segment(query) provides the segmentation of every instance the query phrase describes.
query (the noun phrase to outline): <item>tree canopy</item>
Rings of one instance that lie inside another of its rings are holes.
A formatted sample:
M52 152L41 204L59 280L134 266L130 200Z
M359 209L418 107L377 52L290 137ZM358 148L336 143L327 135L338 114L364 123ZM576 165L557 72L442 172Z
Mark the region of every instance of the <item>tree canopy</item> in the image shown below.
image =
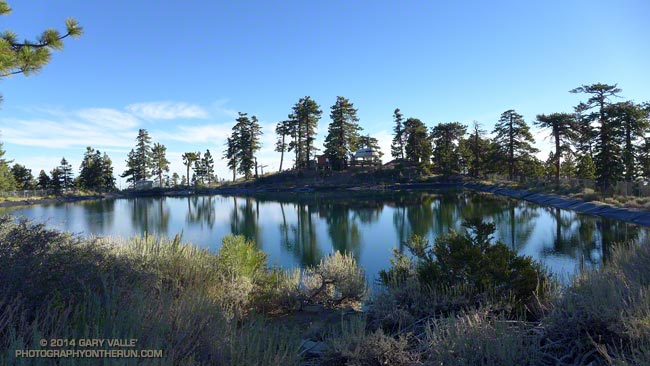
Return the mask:
M358 149L359 139L359 133L362 129L358 123L357 111L349 100L343 97L338 96L335 104L331 106L331 110L330 117L332 121L329 125L328 130L328 134L325 140L325 152L330 158L334 169L341 169L347 167L347 162L350 156Z
M19 41L19 37L14 31L8 30L3 31L0 35L0 77L7 77L12 75L21 74L29 76L38 72L50 62L52 51L60 50L64 47L63 40L68 37L77 38L82 35L83 29L74 18L69 18L64 21L66 29L64 33L52 28L44 30L36 40L27 40ZM0 15L6 15L10 14L12 10L5 0L0 0Z

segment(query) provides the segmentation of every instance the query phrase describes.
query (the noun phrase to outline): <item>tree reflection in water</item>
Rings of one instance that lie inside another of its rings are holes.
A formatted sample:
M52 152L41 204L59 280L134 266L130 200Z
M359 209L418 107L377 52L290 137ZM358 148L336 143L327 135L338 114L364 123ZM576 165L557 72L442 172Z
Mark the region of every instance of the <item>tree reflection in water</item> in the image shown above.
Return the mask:
M137 197L129 199L132 203L131 218L132 224L139 232L163 235L169 235L170 208L165 203L165 197Z
M212 229L215 223L216 209L215 207L214 196L188 196L187 199L188 211L186 217L186 223L199 224L202 228L204 224L208 227L206 228Z
M516 250L543 261L558 261L555 267L565 271L573 264L584 263L588 268L607 262L613 245L623 242L641 242L647 237L647 229L622 222L599 218L486 193L455 190L435 191L389 192L342 192L299 194L270 193L244 197L236 196L144 197L28 207L16 212L33 218L45 217L61 223L64 229L98 235L130 235L141 232L171 235L183 232L199 245L217 249L213 244L229 233L243 235L274 256L273 260L288 265L314 265L324 256L335 250L349 252L360 258L362 264L376 269L388 262L393 248L401 245L414 233L432 240L451 230L462 231L462 223L470 218L479 217L495 223L497 231L494 236Z
M259 214L259 203L254 199L250 197L241 198L233 197L233 206L230 218L231 233L237 235L243 235L248 239L254 241L259 248L262 244L260 233L258 222Z

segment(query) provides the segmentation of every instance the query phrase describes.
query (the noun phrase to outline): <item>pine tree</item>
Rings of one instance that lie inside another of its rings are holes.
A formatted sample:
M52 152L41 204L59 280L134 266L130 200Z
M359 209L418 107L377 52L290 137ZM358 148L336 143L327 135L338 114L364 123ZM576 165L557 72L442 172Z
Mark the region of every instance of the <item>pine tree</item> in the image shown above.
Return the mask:
M584 113L595 108L595 111L586 115L585 120L590 124L595 121L598 125L596 135L597 139L594 148L594 163L596 167L596 178L600 189L604 192L608 191L610 187L622 174L621 166L617 162L622 161L621 156L620 141L617 140L618 131L616 126L612 124L607 113L606 107L610 104L609 99L618 95L622 91L615 85L610 85L599 83L590 85L583 85L570 91L572 93L584 93L590 95L586 103L582 103L580 108Z
M3 144L4 143L0 142L0 191L10 191L15 189L15 181L10 169L9 164L13 161L9 161L4 159L5 151L3 148Z
M621 134L616 140L622 141L622 154L623 179L628 182L634 181L639 174L639 154L640 150L637 146L641 144L644 140L644 136L647 131L649 126L648 115L647 111L642 106L629 101L612 104L606 107L606 114L609 118L610 123L614 126L613 130Z
M62 188L63 173L60 167L56 167L50 172L51 176L51 189L56 193L54 194L59 194L62 192L63 186Z
M187 170L187 175L185 179L184 178L185 184L185 185L189 186L190 184L190 168L199 157L199 153L197 152L187 152L182 155L183 163L186 166Z
M151 139L146 129L139 129L136 139L136 148L131 150L128 155L126 163L127 163L127 170L122 173L121 177L128 177L126 181L134 184L139 181L145 180L151 176L150 171L152 166L151 153Z
M333 120L329 125L328 130L328 134L325 140L325 152L329 157L335 170L340 170L347 167L348 158L358 149L359 135L361 128L358 123L357 111L349 100L338 95L336 103L331 108L330 118Z
M517 167L525 160L538 151L537 149L532 146L534 139L528 126L521 115L512 110L504 111L496 124L493 133L496 134L494 140L505 159L508 169L509 179L514 179Z
M166 157L166 147L163 145L155 142L152 148L150 156L151 168L151 174L159 176L158 177L160 187L163 187L163 172L169 172L169 161Z
M138 171L138 175L144 179L146 179L150 177L149 169L152 165L151 156L151 139L146 129L139 129L137 138L136 139L137 142L135 152L136 170Z
M61 173L60 178L60 185L62 189L68 189L72 188L73 182L73 178L72 167L64 157L63 157L60 163L59 169Z
M80 188L91 190L104 190L104 181L103 160L100 151L87 146L80 168L79 181Z
M135 182L142 180L145 177L140 176L137 167L137 162L135 150L131 149L132 150L128 153L126 162L127 168L122 174L121 177L126 178L127 183L131 183L135 186Z
M227 138L226 144L226 148L224 152L223 158L227 160L227 164L228 168L232 170L233 174L233 183L236 179L237 164L237 148L238 148L236 144L238 140L235 135L235 131L233 131L233 135Z
M415 118L408 118L404 125L404 133L406 137L405 153L406 159L423 167L429 165L432 153L432 147L426 127L423 122Z
M112 191L116 189L116 180L113 174L113 170L112 161L105 151L101 159L102 171L102 185L103 191Z
M41 170L37 179L37 185L39 189L45 190L50 188L51 186L51 180L47 173L43 170Z
M459 144L466 132L466 127L458 122L453 122L449 123L440 123L431 130L430 138L435 147L433 150L433 160L436 170L446 176L456 173L460 173L461 165L460 167L461 157L459 149Z
M550 180L552 179L555 180L556 178L556 156L555 152L550 151L547 159L544 164L544 177Z
M213 158L209 149L206 149L206 151L202 159L202 164L205 170L205 175L209 184L212 184L214 181L214 158Z
M577 168L576 163L573 157L574 154L570 151L564 151L564 159L561 168L560 175L567 178L572 178L577 176Z
M315 138L315 132L317 125L322 113L317 103L308 96L300 99L294 106L292 112L289 116L290 124L290 128L292 135L292 141L289 145L289 151L294 151L296 155L295 162L297 168L303 168L307 167L312 155L316 150L313 145Z
M52 51L63 49L63 39L68 37L77 38L82 35L83 30L74 18L69 18L65 20L66 31L63 35L58 31L54 29L46 29L35 42L26 40L21 42L17 34L9 30L4 31L0 37L0 74L0 78L6 77L17 74L23 74L27 76L38 73L51 59L51 55ZM12 10L4 0L0 0L0 15L8 15Z
M194 179L197 184L199 183L204 186L206 175L206 169L200 152L197 152L197 158L195 162L194 163Z
M242 156L240 160L240 169L242 169L241 173L245 175L246 179L249 179L251 174L250 172L255 166L255 173L257 178L257 165L256 152L261 149L261 137L262 133L260 124L256 116L252 116L247 127L246 139L242 141L242 146L247 147L242 150Z
M404 125L403 116L399 108L394 110L393 118L394 116L395 125L393 130L395 134L391 144L391 156L396 159L404 159L404 150L406 142L404 130Z
M588 153L582 153L578 155L576 167L576 176L581 179L586 179L591 180L595 179L596 170L595 166L591 157Z
M11 167L11 172L13 176L15 184L15 188L21 190L30 190L34 188L34 178L31 169L28 169L24 166L20 164L14 164L12 168Z
M236 120L236 124L233 126L231 136L227 140L227 147L224 156L228 161L229 168L233 169L233 182L235 178L235 170L244 175L245 179L250 179L255 165L255 153L261 148L260 137L262 133L257 117L255 116L248 118L247 113L239 112L239 116Z
M286 120L277 123L275 131L277 135L277 139L275 147L275 151L281 153L281 158L280 162L279 171L280 173L282 170L283 162L284 158L284 154L288 149L288 143L286 142L286 138L291 136L291 120Z
M542 128L547 128L551 130L551 135L554 139L555 151L553 155L554 159L555 173L554 173L556 189L559 189L561 169L561 156L570 150L569 142L576 139L575 129L576 125L574 114L560 113L552 113L554 114L546 115L542 114L538 115L535 125Z
M482 171L485 170L484 164L488 159L490 147L490 142L484 137L486 132L480 128L480 124L474 120L472 131L467 139L462 139L459 144L459 149L464 157L463 162L466 166L467 170L472 177L479 177Z
M574 109L574 115L575 125L574 130L575 136L573 143L576 151L582 154L588 154L593 160L593 147L598 134L596 130L592 124L593 120L590 114L585 113L589 110L589 106L583 103L579 103Z
M179 180L180 178L177 172L174 172L172 175L172 183L174 187L178 186Z

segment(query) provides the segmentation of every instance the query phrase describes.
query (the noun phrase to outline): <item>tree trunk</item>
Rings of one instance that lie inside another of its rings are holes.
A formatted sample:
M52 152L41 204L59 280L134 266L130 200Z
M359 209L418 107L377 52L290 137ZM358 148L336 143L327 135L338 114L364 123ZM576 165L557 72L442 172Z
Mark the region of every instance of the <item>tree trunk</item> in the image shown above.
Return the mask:
M190 185L190 176L189 174L190 170L190 166L188 163L187 168L186 185L187 186L189 187Z
M257 158L254 159L255 163L255 178L257 179L259 178L258 173L258 165Z
M559 190L560 184L560 157L561 159L560 150L560 141L559 130L558 132L556 128L556 131L554 131L555 143L556 147L555 166L556 170L555 175L555 180L556 190Z
M303 145L302 138L302 124L299 118L298 123L298 130L297 134L298 134L296 150L296 161L295 163L297 168L300 168L302 163L302 147L303 149L302 143Z
M509 179L513 181L514 175L514 148L513 125L513 117L511 113L510 117L509 128Z
M480 173L479 163L480 159L479 142L478 128L475 128L475 135L474 152L475 156L474 173L474 177L478 177Z
M281 153L281 159L279 168L279 172L281 172L282 171L283 159L285 148L285 134L282 134L282 138Z

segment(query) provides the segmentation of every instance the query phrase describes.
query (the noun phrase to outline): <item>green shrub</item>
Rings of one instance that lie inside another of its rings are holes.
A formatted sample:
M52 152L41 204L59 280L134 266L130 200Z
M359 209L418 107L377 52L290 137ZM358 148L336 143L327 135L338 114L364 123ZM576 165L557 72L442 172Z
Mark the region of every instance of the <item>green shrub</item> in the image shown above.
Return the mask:
M433 247L425 238L414 235L405 245L414 258L414 262L404 255L395 252L395 258L391 260L392 267L388 270L380 272L380 278L383 284L393 289L398 288L410 277L415 277L423 290L445 291L449 289L462 287L471 298L468 303L478 305L489 294L494 294L497 298L506 299L515 309L522 310L531 307L537 300L541 290L546 289L548 279L541 266L528 257L522 257L502 243L492 243L492 238L495 228L493 223L484 223L479 220L472 220L463 224L468 230L463 234L454 232L438 237Z
M222 245L217 255L217 266L227 275L238 277L245 277L254 282L265 278L268 272L267 263L267 255L256 247L254 242L248 240L243 236L228 235L222 239Z

